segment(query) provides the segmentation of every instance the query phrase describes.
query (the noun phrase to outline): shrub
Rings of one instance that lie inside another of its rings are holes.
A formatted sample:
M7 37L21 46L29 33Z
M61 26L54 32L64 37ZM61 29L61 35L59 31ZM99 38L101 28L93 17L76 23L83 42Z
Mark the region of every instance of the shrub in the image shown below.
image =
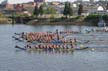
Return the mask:
M92 24L90 25L97 26L98 21L99 23L99 18L102 16L98 14L91 14L87 16L84 21L89 22Z

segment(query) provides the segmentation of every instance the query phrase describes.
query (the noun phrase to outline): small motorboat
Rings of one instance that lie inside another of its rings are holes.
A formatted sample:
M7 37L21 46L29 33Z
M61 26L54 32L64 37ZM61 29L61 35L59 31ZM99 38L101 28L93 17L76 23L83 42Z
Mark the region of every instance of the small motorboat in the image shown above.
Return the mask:
M76 50L83 50L88 48L90 47L87 47L81 44L80 46L77 46L72 49Z
M87 47L81 47L77 48L73 48L76 50L83 50L89 48Z
M23 50L28 50L26 48L22 48L22 47L16 45L15 48L17 48Z
M98 23L98 26L101 27L105 27L106 25L105 21L101 18L100 19Z

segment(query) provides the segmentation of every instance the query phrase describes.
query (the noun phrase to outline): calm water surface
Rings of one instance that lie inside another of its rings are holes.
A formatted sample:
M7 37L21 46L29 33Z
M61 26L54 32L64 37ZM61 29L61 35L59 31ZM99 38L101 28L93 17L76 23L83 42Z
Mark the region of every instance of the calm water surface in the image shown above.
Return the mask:
M108 71L108 52L103 50L104 51L76 51L68 53L67 52L61 53L54 53L48 52L50 53L40 52L28 52L15 49L14 46L19 42L15 42L12 38L13 34L16 32L20 33L21 32L38 31L55 31L55 29L64 30L78 30L76 31L84 30L84 28L90 28L92 27L88 27L68 26L38 26L32 27L34 26L17 25L0 25L0 71ZM107 37L108 34L106 33L102 34L100 34L102 35L97 37L104 37L103 39L107 41L108 38ZM79 35L80 37L74 35L75 37L80 38L81 38L82 35ZM106 46L105 50L108 50L107 48L107 44L106 42ZM91 37L92 38L87 38L89 39L93 38ZM89 43L90 44L93 42Z

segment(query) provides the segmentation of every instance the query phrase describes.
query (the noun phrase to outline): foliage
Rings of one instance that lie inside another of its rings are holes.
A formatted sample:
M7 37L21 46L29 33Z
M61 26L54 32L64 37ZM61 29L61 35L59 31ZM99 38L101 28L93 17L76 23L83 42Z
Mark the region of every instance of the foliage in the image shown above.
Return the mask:
M56 14L56 9L54 7L50 6L45 10L45 14Z
M100 19L98 18L102 15L96 14L92 14L88 15L85 19L87 21L95 19Z
M28 14L20 13L16 13L12 15L15 17L28 17Z
M43 4L38 8L36 5L33 13L33 15L37 17L38 15L42 16L44 14L49 14L53 15L56 14L56 9L55 8L51 6L47 6L44 4Z
M84 5L80 4L78 10L78 15L81 15L83 12L83 6Z
M6 17L3 13L0 13L0 24L4 24L11 23L11 19Z
M43 7L46 7L47 5L47 3L45 1L43 4Z
M85 19L85 21L93 23L93 22L96 23L99 21L99 17L102 15L94 14L90 14L92 15L88 15Z
M63 13L67 18L68 12L68 8L69 10L68 6L68 2L65 2L65 5Z
M103 15L95 14L92 14L88 15L85 19L86 22L90 22L92 24L90 25L97 26L97 24L99 21L100 17L102 17L102 18L106 23L108 23L108 14ZM108 24L105 24L107 25L108 25Z
M0 14L0 18L5 18L5 15L1 13Z
M45 6L41 5L39 8L39 14L42 15L44 14L44 10L43 7Z
M67 2L65 2L65 5L63 13L67 18L68 15L71 16L73 15L73 9L71 7L71 3Z
M105 7L106 9L107 11L108 9L108 2Z
M104 15L102 17L107 24L108 22L108 14Z
M69 3L69 8L68 6L69 10L68 8L69 12L69 16L72 16L73 14L73 10L71 6L71 3Z
M39 14L39 10L38 6L35 6L33 13L33 15L37 17Z

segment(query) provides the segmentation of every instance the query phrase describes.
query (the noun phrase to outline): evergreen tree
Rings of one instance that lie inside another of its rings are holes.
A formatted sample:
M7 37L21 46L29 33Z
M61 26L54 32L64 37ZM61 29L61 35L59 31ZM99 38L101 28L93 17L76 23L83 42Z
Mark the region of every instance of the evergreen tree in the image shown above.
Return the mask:
M44 11L43 6L42 4L39 8L39 14L42 15L44 14Z
M73 14L73 10L71 6L71 3L67 2L65 2L64 12L63 13L66 17L67 19L67 16L72 16Z
M78 11L78 15L81 15L83 12L83 5L81 4L80 3Z
M68 10L69 16L72 16L73 14L73 10L71 6L71 3L69 3L69 7Z
M33 12L33 16L34 15L37 17L39 14L39 9L36 5Z
M69 10L68 3L69 2L65 2L65 5L63 13L66 17L67 19L68 13L68 8Z
M108 10L108 2L106 5L106 10Z

